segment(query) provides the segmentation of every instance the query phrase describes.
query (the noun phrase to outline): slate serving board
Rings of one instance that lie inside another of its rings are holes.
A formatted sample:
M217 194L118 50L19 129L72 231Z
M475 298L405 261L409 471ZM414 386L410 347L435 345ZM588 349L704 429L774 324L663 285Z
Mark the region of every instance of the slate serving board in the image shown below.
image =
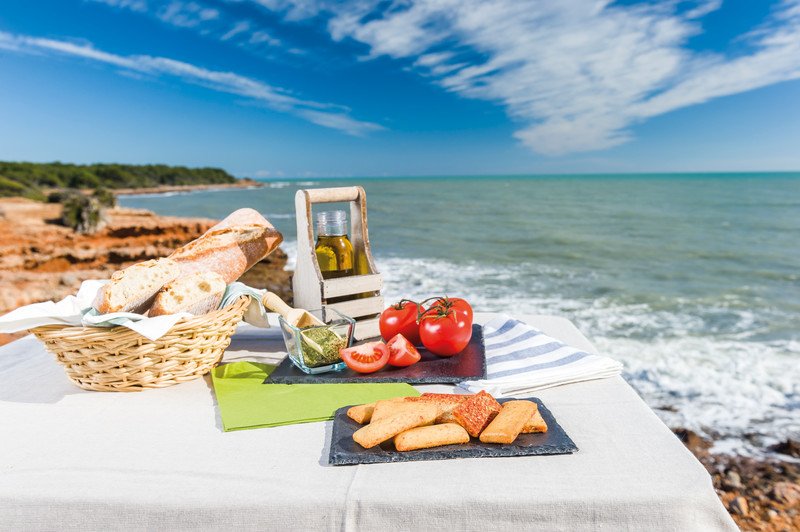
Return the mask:
M473 332L470 342L462 352L451 357L439 357L420 347L421 360L414 365L403 368L387 366L379 371L371 374L360 374L347 368L340 371L317 374L306 374L295 366L287 356L264 382L265 384L366 383L399 382L414 384L453 384L468 380L477 380L486 378L486 361L482 326L473 323Z
M396 451L390 441L370 449L364 449L352 439L352 434L362 426L345 415L349 407L344 407L336 411L333 422L329 459L330 465L347 465L394 462L438 460L466 458L508 457L538 455L570 454L579 450L571 439L557 422L552 414L538 398L530 398L537 403L540 412L548 427L547 433L531 434L520 434L513 444L486 444L472 437L470 443L444 446L405 452ZM513 399L499 399L501 404Z

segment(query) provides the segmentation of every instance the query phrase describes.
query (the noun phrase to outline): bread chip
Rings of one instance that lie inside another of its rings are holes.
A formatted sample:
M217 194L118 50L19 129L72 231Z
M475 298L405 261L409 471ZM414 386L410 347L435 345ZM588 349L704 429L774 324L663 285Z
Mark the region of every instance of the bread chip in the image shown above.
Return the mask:
M447 423L414 428L403 432L394 437L394 442L395 446L398 451L408 451L447 445L469 443L470 437L464 428L455 423Z
M480 441L484 443L491 443L508 444L513 443L526 423L537 410L536 404L530 401L518 400L504 403L500 412L480 434Z
M457 423L464 427L471 436L478 437L484 429L501 410L501 405L489 394L484 391L482 391L477 394L470 397L451 412Z
M528 421L527 421L522 430L522 433L543 433L548 431L548 427L545 421L542 417L537 406L537 409Z
M456 421L452 414L454 409L471 397L471 395L464 395L437 393L424 393L418 397L412 397L406 398L407 401L420 401L436 405L439 410L439 415L437 416L436 423L454 423Z
M388 418L372 422L356 431L353 435L353 440L365 448L372 448L404 431L420 426L432 424L436 418L437 410L434 405L420 404L415 405L415 409L400 412Z

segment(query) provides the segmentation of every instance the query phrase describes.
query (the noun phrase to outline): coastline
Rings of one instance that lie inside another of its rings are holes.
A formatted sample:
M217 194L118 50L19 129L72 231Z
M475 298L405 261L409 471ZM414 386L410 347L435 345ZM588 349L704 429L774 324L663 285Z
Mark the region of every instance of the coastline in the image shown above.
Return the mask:
M115 196L149 195L156 194L185 193L201 191L216 191L259 188L263 188L265 184L261 182L247 178L237 180L235 183L206 184L184 185L164 185L153 187L109 189ZM57 191L61 189L43 189L44 193L47 194ZM93 193L93 189L80 189L82 193L87 194Z
M164 185L156 187L111 189L115 195L161 194L172 193L180 193L202 191L216 191L234 189L240 189L261 188L265 186L264 183L249 179L240 179L236 183L222 184L174 185L176 186Z

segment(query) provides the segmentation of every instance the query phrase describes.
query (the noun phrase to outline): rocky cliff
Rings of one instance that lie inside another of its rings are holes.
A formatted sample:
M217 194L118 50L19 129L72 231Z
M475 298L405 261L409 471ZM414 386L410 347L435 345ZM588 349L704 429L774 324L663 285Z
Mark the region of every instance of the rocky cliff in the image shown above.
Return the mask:
M83 280L93 278L107 278L115 271L136 262L168 255L175 248L197 237L215 224L216 220L197 218L182 218L158 216L149 211L118 208L110 210L108 225L101 231L92 235L82 235L60 225L61 206L57 204L45 204L19 198L0 199L0 315L20 306L40 301L57 300L76 292ZM266 288L277 293L287 301L291 301L290 272L285 271L286 255L280 248L244 275L242 281L255 287Z

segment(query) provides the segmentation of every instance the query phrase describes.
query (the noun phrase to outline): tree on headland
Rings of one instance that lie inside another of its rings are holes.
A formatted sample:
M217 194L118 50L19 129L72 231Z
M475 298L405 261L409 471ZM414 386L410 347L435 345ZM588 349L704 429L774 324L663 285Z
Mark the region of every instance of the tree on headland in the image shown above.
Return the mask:
M236 182L236 178L219 168L190 168L181 166L151 165L102 164L80 165L59 163L0 162L0 196L20 196L42 201L46 199L42 189L93 189L104 188L111 189L210 184L228 184Z

